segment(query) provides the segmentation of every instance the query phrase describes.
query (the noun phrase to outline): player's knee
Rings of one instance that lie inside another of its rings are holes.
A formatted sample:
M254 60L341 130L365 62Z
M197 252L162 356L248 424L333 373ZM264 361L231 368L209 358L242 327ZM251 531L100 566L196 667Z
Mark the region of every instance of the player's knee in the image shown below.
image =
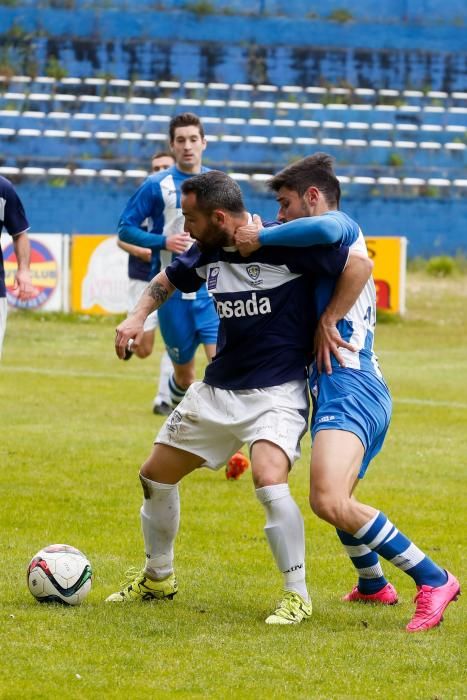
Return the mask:
M143 477L147 479L151 479L152 477L152 471L150 463L149 465L149 460L147 460L141 467L139 471L139 478Z
M340 496L312 489L309 498L310 505L314 513L320 518L336 527L344 528L347 521L348 498L344 498Z
M255 489L258 489L269 486L274 486L285 482L284 481L282 475L273 472L263 471L261 473L253 472L253 481Z
M142 465L140 469L139 474L140 478L143 477L152 481L158 481L160 477L158 467L158 463L155 459L153 454L151 454Z
M189 365L185 366L181 365L174 365L174 372L173 376L178 386L186 391L191 384L195 381L195 371L194 366Z

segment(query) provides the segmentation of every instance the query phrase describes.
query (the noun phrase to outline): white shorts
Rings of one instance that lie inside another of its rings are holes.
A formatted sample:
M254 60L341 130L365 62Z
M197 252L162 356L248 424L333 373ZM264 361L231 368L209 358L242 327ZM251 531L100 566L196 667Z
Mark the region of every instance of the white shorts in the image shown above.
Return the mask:
M135 306L146 288L148 283L141 280L129 279L128 292L128 311L131 311ZM158 326L158 322L157 311L153 311L147 318L144 324L144 332L154 332Z
M6 328L7 316L7 301L6 297L1 297L0 300L0 359L2 355L2 349L4 336Z
M202 382L196 382L191 385L182 401L167 419L154 442L172 446L202 457L205 461L203 465L215 470L221 467L243 444L247 444L250 450L253 444L259 440L266 440L280 447L287 456L291 466L300 456L300 441L307 429L309 401L306 380L289 382L282 385L259 389L233 391L216 388Z

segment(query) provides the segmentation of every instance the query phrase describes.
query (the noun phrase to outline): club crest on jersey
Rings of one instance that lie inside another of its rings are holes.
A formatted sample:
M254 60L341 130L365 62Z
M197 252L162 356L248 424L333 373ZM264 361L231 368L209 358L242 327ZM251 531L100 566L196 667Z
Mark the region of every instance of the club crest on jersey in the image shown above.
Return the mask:
M207 282L207 286L208 290L210 290L215 289L217 285L217 281L220 271L220 267L211 267L209 270L209 274Z
M256 264L251 264L246 267L246 271L249 276L255 283L261 281L259 280L260 272L260 266Z
M174 433L178 431L179 424L182 420L182 416L179 411L175 410L174 410L171 415L169 421L167 425L167 427L170 432L174 432Z

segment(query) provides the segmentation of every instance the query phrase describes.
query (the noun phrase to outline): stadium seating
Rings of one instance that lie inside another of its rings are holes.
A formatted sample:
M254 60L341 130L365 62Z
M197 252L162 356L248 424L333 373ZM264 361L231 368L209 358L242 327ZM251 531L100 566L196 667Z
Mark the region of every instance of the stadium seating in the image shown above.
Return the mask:
M232 172L251 198L265 192L264 180L278 167L312 151L324 150L335 156L345 196L370 203L382 196L407 201L422 197L443 201L465 199L467 86L464 30L459 19L464 12L461 0L419 0L377 4L363 0L344 12L339 0L325 0L309 9L301 0L221 0L217 3L175 0L157 4L149 0L39 0L18 0L0 8L2 59L0 81L0 172L24 183L30 180L45 187L79 187L83 194L92 182L126 192L143 179L151 153L165 147L169 118L180 111L194 111L203 118L209 143L205 163Z

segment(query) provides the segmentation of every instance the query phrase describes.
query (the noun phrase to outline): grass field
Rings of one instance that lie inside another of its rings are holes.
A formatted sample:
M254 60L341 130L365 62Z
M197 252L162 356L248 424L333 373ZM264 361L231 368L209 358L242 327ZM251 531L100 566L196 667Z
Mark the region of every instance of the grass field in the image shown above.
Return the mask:
M385 571L399 591L401 603L389 609L345 604L339 598L354 585L354 574L332 529L315 518L307 505L309 440L304 441L304 456L291 473L291 488L306 518L307 564L315 604L312 620L297 627L271 628L262 622L280 595L281 584L263 535L263 516L247 473L237 482L227 482L223 473L199 472L181 485L182 523L175 553L180 590L174 601L133 606L105 606L103 600L118 587L127 566L142 564L142 543L139 527L140 489L136 473L162 420L150 414L158 358L122 363L113 356L114 319L47 318L19 313L10 315L0 376L3 437L0 449L0 536L2 559L0 595L1 698L228 698L412 698L445 700L467 696L463 664L464 601L449 607L443 626L425 634L409 635L403 630L412 613L413 581L386 563ZM380 359L394 398L394 417L386 445L360 488L360 498L385 511L405 533L437 561L465 579L461 548L465 531L465 489L467 463L467 277L437 280L418 273L409 275L408 312L405 321L381 323L376 336ZM30 557L43 546L57 541L72 544L87 553L95 572L94 587L82 607L67 608L37 605L25 586L25 570Z

